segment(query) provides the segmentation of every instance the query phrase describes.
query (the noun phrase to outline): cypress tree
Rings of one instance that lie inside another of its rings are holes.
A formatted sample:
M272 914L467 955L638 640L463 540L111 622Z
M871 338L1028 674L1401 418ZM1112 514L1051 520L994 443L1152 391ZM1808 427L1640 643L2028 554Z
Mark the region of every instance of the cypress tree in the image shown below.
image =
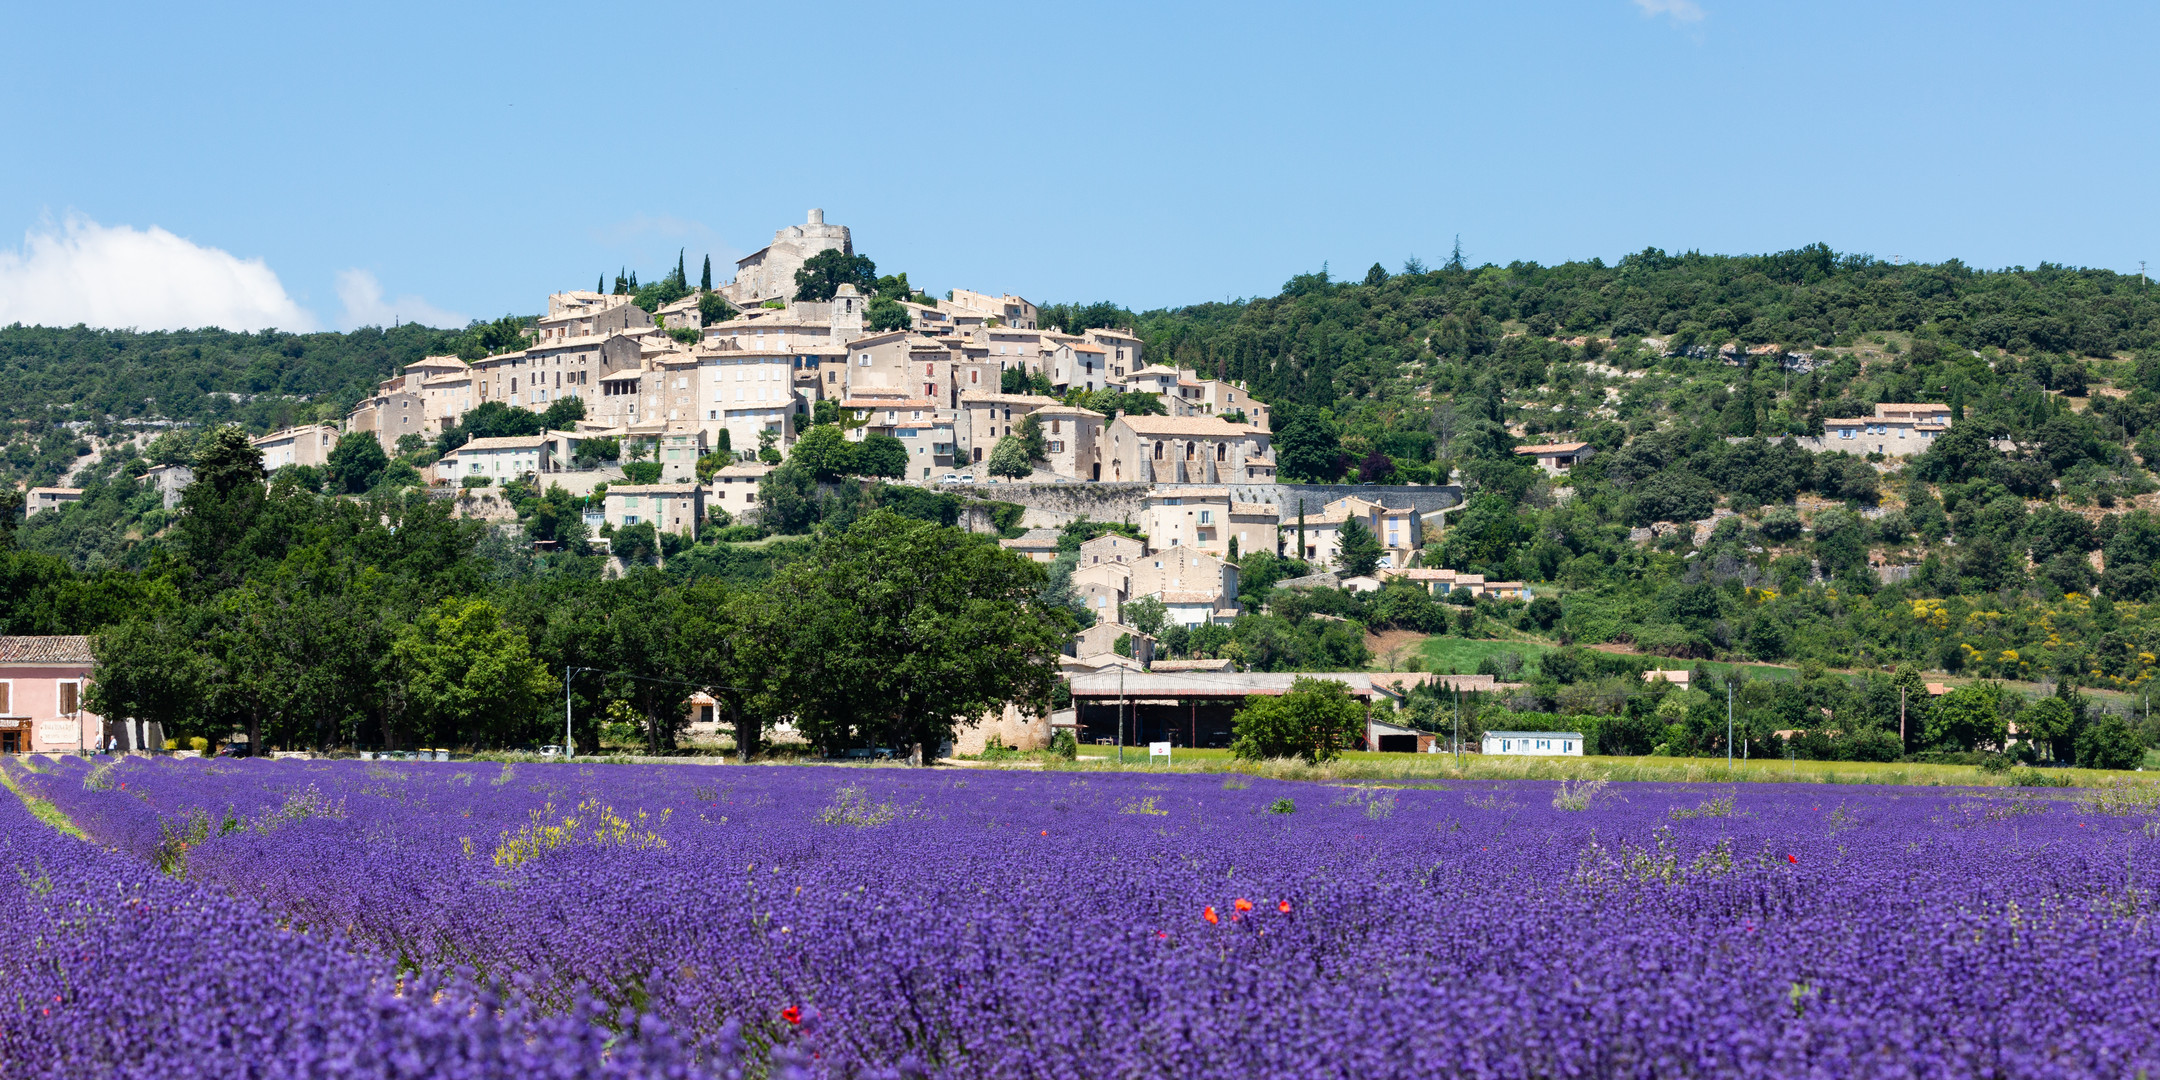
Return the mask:
M704 258L703 270L701 277L701 291L710 291L712 287L712 270L709 253Z
M606 279L604 273L597 278L595 293L606 294Z

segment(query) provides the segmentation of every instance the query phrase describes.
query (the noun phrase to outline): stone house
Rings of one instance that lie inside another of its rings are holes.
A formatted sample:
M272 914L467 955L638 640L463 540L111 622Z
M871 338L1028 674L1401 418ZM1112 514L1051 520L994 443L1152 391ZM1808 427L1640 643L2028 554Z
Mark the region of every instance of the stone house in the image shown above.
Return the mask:
M334 424L316 424L284 429L249 441L263 454L263 466L267 472L294 465L324 467L341 434Z
M1009 294L997 296L956 288L941 307L955 313L964 312L999 320L1002 326L1023 330L1037 330L1038 314L1037 307L1023 298Z
M1200 378L1189 370L1180 370L1175 392L1163 396L1168 412L1173 416L1201 415L1218 416L1242 413L1247 424L1265 429L1269 426L1269 409L1237 384L1221 380Z
M654 327L652 315L635 305L632 297L574 290L552 294L548 298L548 313L535 321L534 340L543 344L584 337L603 337L620 331Z
M1423 586L1436 597L1445 597L1458 590L1468 591L1473 598L1510 600L1530 598L1531 594L1525 583L1517 581L1487 581L1483 575L1442 568L1410 568L1406 569L1383 569L1378 572L1383 580L1408 580Z
M1058 407L1057 399L1041 395L970 391L962 391L959 403L957 433L960 453L967 463L980 464L987 460L999 439L1015 433L1019 424L1029 414L1045 408Z
M708 444L717 445L719 430L728 432L730 450L739 454L758 450L760 434L772 431L784 442L792 435L799 406L796 373L803 356L789 352L753 349L735 350L704 350L695 354L695 380L700 386L691 393L703 411L692 410L708 434Z
M1875 406L1873 417L1824 420L1824 436L1800 441L1806 448L1818 452L1843 450L1857 454L1878 453L1895 457L1924 453L1952 424L1949 406L1923 403L1882 403Z
M1144 527L1152 545L1165 548L1185 543L1218 558L1229 559L1233 539L1240 555L1257 550L1274 551L1277 541L1278 511L1272 504L1236 501L1228 488L1158 488L1150 491Z
M938 403L940 408L952 409L958 405L953 378L954 354L948 346L931 339L900 330L886 334L874 335L850 343L846 380L847 397L886 395L924 398Z
M1139 338L1123 330L1104 328L1093 328L1082 332L1083 339L1092 344L1103 348L1108 378L1113 381L1124 378L1129 372L1136 371L1142 366L1143 344Z
M841 346L863 337L867 300L852 284L842 284L831 301L794 301L779 309L751 308L724 321L705 327L701 344L709 348L734 348L758 351L785 352Z
M1078 565L1082 567L1107 563L1131 563L1147 554L1147 546L1143 541L1116 533L1105 533L1080 545Z
M440 425L431 425L426 400L420 393L400 390L380 393L359 405L347 419L347 433L375 436L386 454L396 454L396 443L407 434L417 435L426 440L431 440L441 433Z
M161 465L152 467L144 474L136 478L136 482L161 492L161 506L168 511L176 508L185 489L193 482L194 476L192 469L184 465Z
M705 489L694 483L684 484L619 485L609 487L604 502L605 522L617 529L643 523L651 523L658 532L679 534L694 539L705 514Z
M1116 640L1122 636L1129 636L1138 647L1136 659L1143 663L1153 662L1155 639L1131 627L1114 622L1100 621L1074 634L1070 655L1080 658L1093 657L1116 652Z
M108 738L103 718L84 709L84 695L96 662L92 638L84 636L0 636L0 753L60 752L99 748ZM162 733L157 733L157 745L162 746Z
M670 425L670 429L660 436L656 450L656 459L662 466L661 480L663 484L697 483L697 461L706 454L706 437L702 429L685 425Z
M1402 568L1422 546L1421 523L1414 507L1393 508L1356 496L1349 496L1326 504L1316 513L1307 514L1301 524L1294 513L1283 515L1280 524L1285 542L1295 548L1301 526L1304 539L1304 551L1292 554L1319 568L1334 569L1339 566L1341 550L1341 528L1353 517L1365 524L1382 546L1381 567Z
M1020 537L1012 539L1002 539L998 541L1000 547L1040 563L1051 563L1057 556L1061 533L1059 529L1038 528L1029 530Z
M725 509L738 520L757 509L760 480L775 467L760 461L745 461L725 466L715 473L709 486L710 500L713 505Z
M1102 564L1129 568L1123 601L1149 596L1164 603L1172 622L1180 625L1198 626L1235 617L1239 575L1236 565L1192 547L1180 545L1157 551L1127 564ZM1085 566L1074 574L1077 583L1081 572L1098 568Z
M1124 562L1101 562L1079 566L1071 576L1071 589L1076 599L1093 614L1099 622L1117 622L1120 618L1121 605L1127 597L1132 577L1131 564Z
M1111 386L1105 347L1082 340L1067 340L1050 345L1047 355L1048 379L1055 388L1093 391Z
M61 487L41 486L29 488L26 493L24 513L25 519L44 511L56 509L63 505L80 501L83 494L81 490Z
M1273 482L1276 466L1268 433L1252 426L1230 424L1212 417L1169 417L1122 414L1109 427L1108 466L1100 478L1106 481L1221 484Z
M1159 365L1150 365L1137 370L1120 382L1120 388L1128 392L1153 394L1168 397L1177 395L1180 373L1177 369Z
M1100 447L1104 426L1104 414L1073 406L1055 405L1037 409L1035 414L1042 428L1048 469L1057 475L1083 481L1099 480L1102 467Z
M1514 451L1518 455L1534 457L1537 465L1547 476L1557 477L1565 475L1577 462L1590 456L1591 450L1589 444L1582 442L1557 443L1517 446Z
M485 477L494 487L523 476L555 471L554 453L558 444L547 432L533 436L472 439L442 457L434 466L436 476L440 482L458 486L468 478Z
M960 422L957 412L937 407L935 402L921 398L865 398L844 400L839 404L865 423L847 432L851 441L861 441L871 434L885 434L898 438L907 449L909 464L902 479L916 481L929 479L936 473L953 468L958 463L956 427Z
M656 324L664 329L702 329L703 324L700 306L702 296L694 291L689 295L658 308L653 314Z

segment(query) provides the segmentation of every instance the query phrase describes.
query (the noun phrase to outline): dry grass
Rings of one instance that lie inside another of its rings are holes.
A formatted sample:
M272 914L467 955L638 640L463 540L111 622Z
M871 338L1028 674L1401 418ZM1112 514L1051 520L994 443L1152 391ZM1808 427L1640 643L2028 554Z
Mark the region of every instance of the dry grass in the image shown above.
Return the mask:
M1970 766L1772 760L1726 763L1724 759L1648 757L1505 757L1464 754L1459 768L1453 755L1420 755L1353 752L1325 765L1309 765L1299 760L1238 761L1222 750L1178 750L1171 765L1149 764L1129 749L1123 767L1113 759L1044 763L1049 770L1205 773L1235 773L1281 780L1335 781L1522 780L1713 783L1745 782L1946 786L2007 786L2003 778ZM2092 787L2107 783L2139 785L2154 783L2139 774L2080 769L2050 770L2051 774L2068 776L2076 787Z

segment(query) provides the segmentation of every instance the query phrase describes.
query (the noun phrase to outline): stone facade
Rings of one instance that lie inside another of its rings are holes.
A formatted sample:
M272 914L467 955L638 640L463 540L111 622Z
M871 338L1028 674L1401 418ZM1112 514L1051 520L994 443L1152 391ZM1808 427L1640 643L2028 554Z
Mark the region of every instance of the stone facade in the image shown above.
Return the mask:
M1273 481L1275 475L1275 463L1268 432L1251 426L1230 424L1211 417L1167 417L1125 415L1119 416L1110 426L1103 479L1111 481L1211 484Z
M795 293L795 273L812 257L824 251L836 250L853 255L851 236L848 227L826 224L823 209L811 209L805 223L776 230L771 245L737 261L736 280L718 290L725 298L741 307L750 307L772 299L792 299Z
M326 465L340 435L340 429L331 423L284 429L250 441L262 453L264 470L273 471L287 466L304 465L320 468Z

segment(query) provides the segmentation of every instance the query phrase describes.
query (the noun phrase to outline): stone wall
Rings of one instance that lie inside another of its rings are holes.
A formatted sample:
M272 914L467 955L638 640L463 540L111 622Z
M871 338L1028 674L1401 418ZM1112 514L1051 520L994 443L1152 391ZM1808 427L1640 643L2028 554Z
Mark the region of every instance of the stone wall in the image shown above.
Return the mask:
M995 484L971 486L968 493L979 498L1016 503L1026 508L1021 524L1029 528L1060 528L1084 515L1092 520L1143 522L1150 489L1174 494L1179 488L1229 488L1234 500L1275 505L1285 525L1295 523L1301 501L1308 515L1317 515L1325 504L1354 494L1388 507L1413 507L1422 514L1451 509L1462 504L1462 488L1454 485L1408 486L1401 485L1253 483L1218 486L1133 483Z

